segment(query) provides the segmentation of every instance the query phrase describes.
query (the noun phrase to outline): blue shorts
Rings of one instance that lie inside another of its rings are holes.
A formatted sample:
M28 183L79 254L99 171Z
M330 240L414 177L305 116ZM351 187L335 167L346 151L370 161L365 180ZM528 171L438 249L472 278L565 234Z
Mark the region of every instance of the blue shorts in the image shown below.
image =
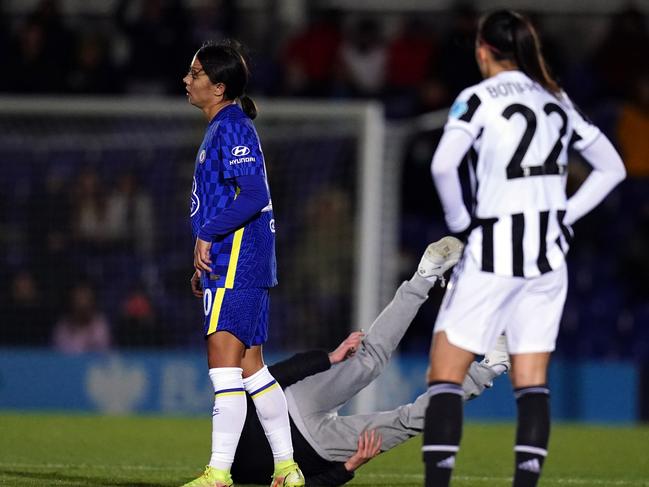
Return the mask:
M267 288L254 288L232 289L208 287L204 289L203 302L205 315L204 334L208 336L217 331L226 331L234 335L248 348L266 343L268 332L269 306L269 292Z

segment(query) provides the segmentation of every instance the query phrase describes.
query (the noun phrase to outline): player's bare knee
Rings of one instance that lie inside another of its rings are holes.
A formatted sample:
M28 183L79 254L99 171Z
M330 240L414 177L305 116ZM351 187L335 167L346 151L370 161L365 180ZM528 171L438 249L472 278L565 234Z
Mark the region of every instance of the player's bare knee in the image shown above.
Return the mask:
M255 374L262 369L265 365L261 356L250 357L245 353L241 366L243 370L243 377L246 378L251 376Z
M428 371L426 375L426 379L428 384L436 382L462 383L466 374L458 373L456 371L450 370L446 370Z
M514 366L511 372L511 381L514 388L520 388L544 384L547 382L547 375L544 370L524 369L519 368L518 371Z
M466 374L466 371L461 370L454 364L438 360L432 360L428 368L426 374L426 379L428 384L435 382L443 382L462 383ZM468 369L468 364L466 368Z
M245 349L245 346L231 334L226 332L216 332L208 336L207 342L208 364L210 368L227 367L240 367L242 364L242 360Z
M510 374L512 385L516 388L528 387L547 383L547 369L549 358L549 354L543 353L535 354L512 355L512 369Z

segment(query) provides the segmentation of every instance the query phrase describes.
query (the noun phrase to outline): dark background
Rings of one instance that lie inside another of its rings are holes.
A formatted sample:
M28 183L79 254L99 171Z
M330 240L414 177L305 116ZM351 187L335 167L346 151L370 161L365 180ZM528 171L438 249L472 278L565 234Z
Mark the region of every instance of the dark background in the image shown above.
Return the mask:
M205 39L237 38L246 44L253 73L250 95L268 98L306 97L328 100L374 99L383 102L389 122L400 121L449 106L461 89L480 80L472 54L476 19L489 3L411 2L401 12L388 2L262 2L154 0L95 2L0 1L0 91L5 97L115 95L135 100L154 95L181 97L184 93L181 81L195 51ZM4 139L0 146L3 191L0 195L0 346L54 346L70 352L106 348L195 346L201 342L187 339L187 333L200 317L200 307L192 316L174 310L174 293L186 293L186 263L165 266L191 250L183 226L185 182L171 165L158 179L147 176L152 157L120 169L103 163L121 158L103 153L97 160L72 155L46 161L46 170ZM556 354L568 359L620 359L649 364L649 33L646 2L592 2L592 10L549 2L529 13L539 29L552 72L580 108L612 139L624 158L629 177L598 209L576 224L576 240L569 257L570 289ZM444 234L443 219L429 175L429 165L440 131L417 133L409 139L401 164L402 191L399 236L400 278L410 276L426 243ZM305 215L342 228L353 223L342 216L351 211L349 174L330 172L326 191L310 193ZM312 326L322 326L332 316L349 315L350 283L332 281L318 293L314 307L297 313ZM440 291L418 316L403 344L402 350L426 354ZM61 321L96 324L96 340L80 350L63 346L56 330ZM278 331L276 347L330 346L340 340L347 324L286 342ZM309 153L324 160L323 150L351 152L351 142L343 138L321 147L312 139ZM586 175L589 167L576 157L568 180L571 192ZM302 283L283 283L289 288L309 285L323 276L317 267L304 271ZM35 121L16 117L0 120L5 135L24 122L27 131ZM331 255L327 265L351 273L352 259ZM95 227L99 216L113 218L110 235ZM167 287L164 294L156 293L150 282L182 282ZM315 246L324 236L310 230L304 240ZM195 147L173 157L193 162ZM286 225L300 225L299 217L285 217ZM100 121L87 130L102 133ZM266 146L272 160L273 141ZM174 198L160 188L167 184ZM112 273L123 265L125 274Z

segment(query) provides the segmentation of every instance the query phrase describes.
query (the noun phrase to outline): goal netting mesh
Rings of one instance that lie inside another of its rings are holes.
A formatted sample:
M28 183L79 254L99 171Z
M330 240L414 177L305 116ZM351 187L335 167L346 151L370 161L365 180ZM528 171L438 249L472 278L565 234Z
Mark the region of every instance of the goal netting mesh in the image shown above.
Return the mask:
M196 151L202 139L205 123L200 112L177 100L5 99L0 105L0 255L4 290L3 322L13 324L0 329L0 344L49 345L56 322L74 316L103 316L108 321L113 347L180 347L202 343L202 304L189 293L193 247L189 224L189 198ZM275 210L279 285L271 293L271 344L274 349L334 346L353 327L368 326L394 284L395 204L395 195L385 190L391 176L383 164L383 118L380 108L372 104L262 101L256 122L265 156Z

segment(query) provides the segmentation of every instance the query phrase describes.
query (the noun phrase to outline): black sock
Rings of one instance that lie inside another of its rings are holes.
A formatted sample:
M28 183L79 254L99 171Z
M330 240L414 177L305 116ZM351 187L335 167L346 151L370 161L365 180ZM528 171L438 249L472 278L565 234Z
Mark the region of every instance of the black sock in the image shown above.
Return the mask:
M513 487L535 487L538 482L547 452L550 428L549 390L546 385L521 388L515 390L518 408L518 419L515 452L515 469Z
M422 451L425 464L425 487L445 487L449 485L455 461L455 456L459 448L462 429L463 403L463 392L460 384L445 382L430 383L428 391L430 398L426 412L425 419Z

